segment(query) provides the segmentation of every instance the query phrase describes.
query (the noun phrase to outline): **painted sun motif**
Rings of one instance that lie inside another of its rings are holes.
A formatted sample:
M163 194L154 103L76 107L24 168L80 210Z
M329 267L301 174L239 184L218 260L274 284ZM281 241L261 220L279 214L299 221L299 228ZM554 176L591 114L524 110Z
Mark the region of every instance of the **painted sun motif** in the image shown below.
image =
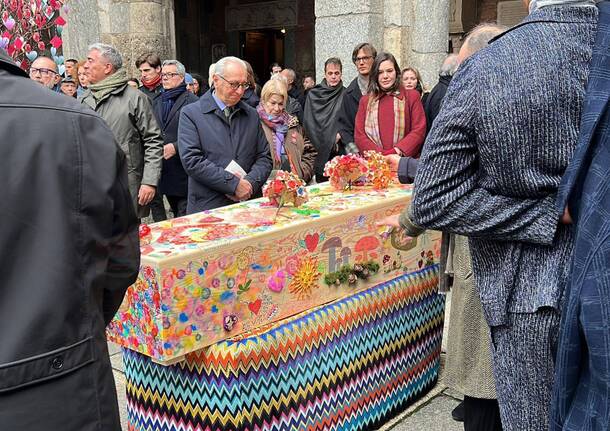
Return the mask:
M305 299L310 298L314 289L318 288L318 281L321 275L318 269L318 262L316 258L310 257L306 257L301 260L297 269L289 286L289 291L300 299Z

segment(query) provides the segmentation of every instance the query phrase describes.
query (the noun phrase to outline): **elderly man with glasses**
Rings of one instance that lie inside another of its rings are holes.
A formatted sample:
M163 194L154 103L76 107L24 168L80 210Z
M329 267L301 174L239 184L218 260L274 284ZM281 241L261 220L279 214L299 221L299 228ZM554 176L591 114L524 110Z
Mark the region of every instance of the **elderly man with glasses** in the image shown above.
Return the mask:
M213 75L214 90L206 93L195 103L184 107L181 114L178 135L178 147L182 163L189 177L187 210L188 214L223 206L255 197L259 194L272 169L272 161L267 141L261 126L256 110L241 101L242 94L249 86L247 79L247 67L243 61L235 57L226 57L216 62Z
M29 71L29 75L31 79L54 91L58 91L58 85L61 79L61 77L58 72L57 64L50 57L40 56L32 64Z
M161 178L158 185L158 196L166 196L175 218L186 215L187 189L188 178L180 160L177 141L180 113L182 108L197 101L198 97L187 89L185 66L177 60L167 60L162 63L161 76L163 91L153 101L153 110L157 121L161 129L164 142L162 170Z

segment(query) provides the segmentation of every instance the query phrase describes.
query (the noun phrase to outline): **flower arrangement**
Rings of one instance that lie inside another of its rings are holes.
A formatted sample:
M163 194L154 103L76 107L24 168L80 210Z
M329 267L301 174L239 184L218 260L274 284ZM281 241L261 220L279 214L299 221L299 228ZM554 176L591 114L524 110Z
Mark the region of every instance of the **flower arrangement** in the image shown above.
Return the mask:
M367 151L363 154L368 164L367 181L372 184L373 188L376 190L386 189L392 180L392 177L390 167L388 163L382 154L376 151Z
M271 204L280 208L289 203L297 207L308 201L309 197L304 182L296 175L290 172L279 170L273 179L268 181L263 188L263 196L268 197Z
M335 157L326 163L324 171L324 175L328 177L331 185L337 190L350 190L353 185L361 185L365 183L367 174L369 169L366 160L360 156L355 154L348 154Z

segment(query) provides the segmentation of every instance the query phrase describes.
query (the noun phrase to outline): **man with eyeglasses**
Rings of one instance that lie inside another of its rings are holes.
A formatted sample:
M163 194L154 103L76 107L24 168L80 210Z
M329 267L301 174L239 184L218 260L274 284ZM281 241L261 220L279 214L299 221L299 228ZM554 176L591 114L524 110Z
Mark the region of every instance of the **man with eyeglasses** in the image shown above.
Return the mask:
M150 101L146 95L128 85L128 79L121 55L114 47L99 42L90 46L84 67L89 83L87 90L83 95L81 102L96 111L106 122L113 132L120 147L127 157L129 169L128 174L129 186L134 207L139 218L148 216L150 203L155 195L160 176L163 151L163 139L158 125L154 117Z
M213 75L214 90L205 93L198 101L183 108L180 118L178 134L178 147L182 163L189 177L188 190L187 213L190 214L231 204L258 196L272 169L272 161L266 138L261 126L257 111L240 100L244 92L249 86L247 78L247 67L241 59L234 57L224 57L215 64Z
M367 93L369 80L369 75L376 56L377 52L373 45L369 43L360 43L354 49L352 55L352 60L358 71L358 75L349 85L343 95L343 99L342 108L339 117L339 133L341 137L342 150L346 153L357 153L358 150L354 143L354 131L355 119L358 109L361 97Z
M182 108L197 101L198 97L187 89L186 77L187 73L183 64L176 60L165 60L162 64L161 76L163 92L153 100L153 110L157 121L161 129L164 142L163 153L163 158L161 178L158 185L157 194L160 198L164 195L169 203L174 217L180 217L186 215L188 178L180 160L177 141L180 113Z
M61 78L58 72L57 64L50 57L40 56L32 64L29 71L30 78L35 81L52 90L56 91Z

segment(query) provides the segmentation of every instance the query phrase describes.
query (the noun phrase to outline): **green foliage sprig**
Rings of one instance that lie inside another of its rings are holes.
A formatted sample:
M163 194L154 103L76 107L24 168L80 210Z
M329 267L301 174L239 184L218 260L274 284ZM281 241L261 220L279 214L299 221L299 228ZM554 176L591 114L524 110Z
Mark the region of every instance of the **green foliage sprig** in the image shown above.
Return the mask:
M360 279L366 280L372 275L376 274L379 270L380 264L372 260L364 263L357 263L353 265L344 265L337 271L326 274L324 280L327 285L336 285L347 284L351 285L356 283Z

